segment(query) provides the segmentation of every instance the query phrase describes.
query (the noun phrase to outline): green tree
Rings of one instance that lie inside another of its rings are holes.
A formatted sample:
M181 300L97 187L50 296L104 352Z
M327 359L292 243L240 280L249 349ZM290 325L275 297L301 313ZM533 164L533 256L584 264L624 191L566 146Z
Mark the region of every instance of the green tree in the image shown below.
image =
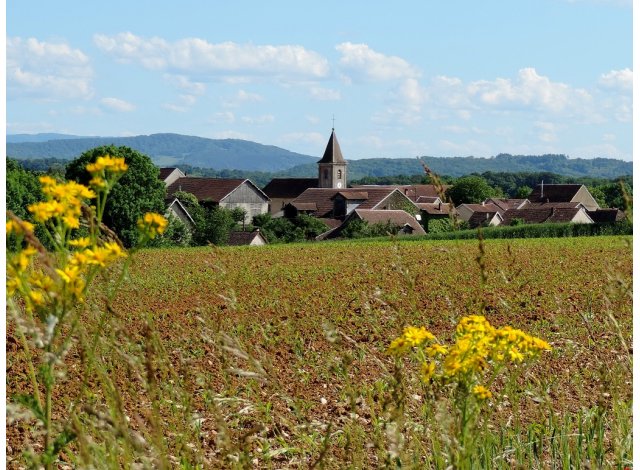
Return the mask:
M313 240L319 235L327 231L329 228L324 222L311 216L302 214L292 219L283 218L274 218L269 214L261 214L253 217L253 225L259 228L270 243L283 243L300 242L309 240Z
M36 202L43 200L43 196L37 174L31 171L25 170L17 161L7 158L6 163L6 209L11 211L23 220L32 220L27 210L27 206Z
M44 199L38 179L38 175L34 171L25 170L17 161L7 158L6 163L6 209L11 211L17 216L24 220L33 222L31 215L27 209L29 205ZM36 234L44 243L48 242L41 226L37 225L35 229ZM15 237L7 236L7 248L11 250L17 249Z
M124 158L129 168L122 178L117 182L110 194L105 210L104 223L116 232L124 244L129 247L136 242L138 235L136 226L137 220L147 212L164 213L166 189L164 184L159 178L159 170L153 163L149 157L128 147L111 145L99 147L89 150L68 164L65 178L87 184L91 178L85 168L88 163L93 163L100 156L107 155Z
M446 196L452 200L456 206L465 203L480 203L486 199L492 197L498 197L502 196L501 191L490 186L485 179L479 176L472 175L459 178L446 192Z
M532 190L533 189L528 186L524 185L525 186L519 186L515 192L514 194L514 198L519 199L526 199L531 194Z
M170 214L167 218L169 223L163 234L149 241L147 246L152 247L185 247L191 245L192 237L192 233L188 226L178 218Z

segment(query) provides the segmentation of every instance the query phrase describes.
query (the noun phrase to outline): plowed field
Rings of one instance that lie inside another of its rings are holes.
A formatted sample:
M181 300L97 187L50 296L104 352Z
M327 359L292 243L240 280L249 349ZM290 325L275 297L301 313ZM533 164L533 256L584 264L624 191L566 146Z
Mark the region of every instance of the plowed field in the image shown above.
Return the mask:
M467 314L483 314L495 326L511 325L547 340L554 347L522 379L521 403L495 402L496 418L505 425L543 421L548 414L563 415L615 398L631 398L631 375L628 359L632 353L632 253L630 237L485 241L482 259L487 282L481 283L478 241L335 243L261 247L148 250L137 254L128 277L111 304L112 312L101 329L98 350L133 428L146 429L152 402L133 364L152 336L158 394L164 397L159 410L166 426L168 453L175 459L192 451L207 465L224 461L224 453L237 453L251 466L308 468L323 452L323 463L338 469L344 461L356 467L378 466L381 452L377 443L381 432L376 419L384 413L385 378L391 374L393 361L384 351L406 325L425 326L440 338L451 337L458 319ZM78 399L84 346L75 343L67 357L66 373L57 392L54 416L63 417L69 401ZM7 342L7 394L29 390L22 351L9 323ZM17 467L20 451L35 440L28 424L8 426L8 460ZM184 435L178 404L197 420L197 429L185 441L196 435L198 442L183 442L171 433ZM93 375L88 382L97 389L89 400L98 405L104 397ZM95 302L103 306L103 290L95 289ZM332 438L327 445L324 440L329 425ZM408 386L418 405L421 396ZM98 317L88 313L87 323Z

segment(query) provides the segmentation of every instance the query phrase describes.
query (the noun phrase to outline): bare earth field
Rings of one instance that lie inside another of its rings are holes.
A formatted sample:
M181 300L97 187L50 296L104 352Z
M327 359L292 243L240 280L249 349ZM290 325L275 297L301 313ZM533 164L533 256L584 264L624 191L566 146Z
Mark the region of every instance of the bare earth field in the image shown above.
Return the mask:
M127 417L127 425L164 451L170 467L213 468L232 466L268 468L377 468L388 464L389 455L397 455L405 467L423 467L433 449L428 443L429 424L420 419L429 400L408 363L401 380L386 349L407 325L424 326L444 341L451 338L462 315L483 314L495 327L509 325L545 339L554 347L530 368L521 371L507 393L493 393L491 418L485 424L491 434L530 432L536 424L571 430L596 406L606 414L602 452L608 467L620 465L614 429L631 425L630 416L621 416L614 403L631 402L632 312L632 250L630 237L484 241L482 255L478 241L347 242L264 247L171 249L140 251L104 317L106 281L93 291L97 307L84 314L86 337L72 344L55 398L54 418L63 421L77 402L98 410L117 408ZM7 327L7 395L30 392L24 355L11 323ZM23 466L20 455L26 447L40 445L32 423L20 421L7 427L7 459L12 468ZM393 442L387 423L393 418L399 381L403 383L402 443ZM103 451L117 462L114 449ZM96 436L108 432L96 425ZM523 455L517 462L531 462Z

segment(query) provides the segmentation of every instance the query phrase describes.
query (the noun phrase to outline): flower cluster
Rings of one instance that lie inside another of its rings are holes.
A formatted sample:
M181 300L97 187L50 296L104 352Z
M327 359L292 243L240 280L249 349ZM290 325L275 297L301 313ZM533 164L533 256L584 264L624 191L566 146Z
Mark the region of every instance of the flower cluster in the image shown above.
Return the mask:
M61 224L70 229L75 229L79 227L82 210L81 208L84 200L91 199L96 197L96 193L85 186L73 181L64 183L60 183L50 176L41 176L39 179L42 185L42 190L46 198L45 201L35 203L28 206L28 211L31 212L35 221L45 224L51 222L58 225Z
M138 220L138 228L143 238L152 239L164 232L168 224L168 220L161 215L156 213L148 212L142 218Z
M101 189L109 189L114 184L118 177L127 171L128 167L124 158L112 157L108 155L97 157L94 163L91 163L86 166L86 170L91 174L92 178L89 183L92 188Z
M434 335L424 328L406 327L402 336L392 341L388 349L388 353L398 357L412 350L421 363L421 378L427 384L436 377L445 382L465 382L478 400L484 400L491 397L490 391L478 383L484 372L492 367L499 367L507 362L518 362L537 357L542 351L551 350L551 346L545 341L508 326L498 329L492 326L482 315L473 315L462 318L456 328L455 342L449 347L439 343Z

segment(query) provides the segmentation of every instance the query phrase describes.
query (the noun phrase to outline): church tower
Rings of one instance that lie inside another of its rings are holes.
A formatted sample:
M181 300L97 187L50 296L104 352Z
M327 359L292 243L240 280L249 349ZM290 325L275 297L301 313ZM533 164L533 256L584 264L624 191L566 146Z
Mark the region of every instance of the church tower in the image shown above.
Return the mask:
M332 127L332 132L328 143L322 158L318 163L318 188L346 188L346 169L347 163L344 159L339 144L335 135L335 131Z

